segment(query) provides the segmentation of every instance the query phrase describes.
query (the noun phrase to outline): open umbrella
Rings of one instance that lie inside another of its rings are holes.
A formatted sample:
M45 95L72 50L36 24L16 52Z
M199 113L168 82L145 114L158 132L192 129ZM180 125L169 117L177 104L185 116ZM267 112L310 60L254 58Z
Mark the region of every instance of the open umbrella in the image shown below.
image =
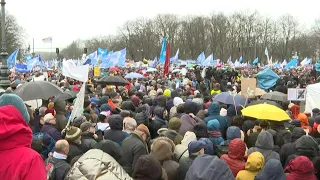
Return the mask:
M144 78L144 76L138 73L133 72L128 74L123 78L130 79L137 79Z
M115 67L111 67L110 66L109 71L115 71L120 72L121 70L119 68Z
M214 100L225 104L236 105L234 106L245 105L246 103L246 99L244 98L240 95L232 93L227 92L223 92L218 94L212 99Z
M281 121L290 120L290 118L287 113L283 110L273 105L267 104L256 104L258 105L249 106L241 110L243 116L246 116L264 120L266 120Z
M58 95L63 94L63 90L61 88L54 84L50 82L46 81L33 81L25 83L17 88L13 93L17 95L25 101L39 99L43 99L47 100L49 98L53 96L57 96Z
M171 72L174 73L176 73L182 71L179 69L175 69Z
M76 98L76 96L78 92L76 91L66 91L62 94L60 94L54 97L53 102L55 102L61 100L66 100Z
M277 107L282 108L282 106L278 103L274 101L269 100L259 99L259 100L251 102L246 106L250 106L260 104L268 104L273 105Z
M262 95L263 96L260 98L265 99L276 101L286 102L287 100L287 95L283 93L276 91L272 91L274 92L270 92L266 94Z
M105 76L107 77L103 77L97 81L98 84L109 85L120 86L124 86L128 84L128 82L124 79L118 76Z

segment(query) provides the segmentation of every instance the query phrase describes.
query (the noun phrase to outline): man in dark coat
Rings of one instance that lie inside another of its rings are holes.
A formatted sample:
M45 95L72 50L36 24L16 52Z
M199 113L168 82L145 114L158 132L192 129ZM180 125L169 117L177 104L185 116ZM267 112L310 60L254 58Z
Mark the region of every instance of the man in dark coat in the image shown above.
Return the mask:
M123 118L119 115L111 115L109 118L109 123L110 129L109 129L104 132L104 139L110 140L121 145L123 140L127 137L129 136L129 134L123 131Z
M43 133L45 133L49 135L56 141L60 140L61 139L62 139L61 133L58 131L54 125L56 124L56 118L50 113L49 113L44 116L44 120L45 124L43 126L40 131Z
M83 122L80 126L81 132L82 130L81 139L81 146L82 150L84 153L91 149L93 149L93 146L97 143L96 140L98 137L95 133L95 124L93 123L87 122Z
M150 135L149 129L145 126L146 125L140 124L137 128L130 136L123 140L122 144L123 154L123 155L120 161L122 166L126 172L131 176L134 171L135 165L140 156L149 154L148 153L147 143L147 139L151 136Z
M82 155L83 153L81 146L81 130L79 128L71 126L72 127L68 127L66 131L66 135L65 139L68 141L69 145L69 151L67 159L67 160L69 164L74 157Z

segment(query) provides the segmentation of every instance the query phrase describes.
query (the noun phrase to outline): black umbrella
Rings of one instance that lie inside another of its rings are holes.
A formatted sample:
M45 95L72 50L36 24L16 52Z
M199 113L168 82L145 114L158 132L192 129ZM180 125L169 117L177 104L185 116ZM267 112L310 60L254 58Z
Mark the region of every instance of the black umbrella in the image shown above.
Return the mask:
M79 91L66 91L62 94L58 95L54 97L53 102L55 102L61 100L65 100L72 99L76 98L76 96L78 92Z
M63 94L63 90L61 88L54 84L50 82L46 81L33 81L25 83L17 88L13 93L17 95L25 101L39 99L43 99L47 100L48 98L62 94Z
M274 101L261 99L260 100L254 101L248 104L247 106L255 105L260 104L268 104L276 106L282 109L282 106L278 103Z
M26 83L23 81L17 81L19 82L14 82L10 84L10 87L13 88L18 88L16 87L20 84Z
M108 77L103 77L97 81L98 84L109 85L120 86L124 86L128 84L128 82L124 79L118 76L106 76Z

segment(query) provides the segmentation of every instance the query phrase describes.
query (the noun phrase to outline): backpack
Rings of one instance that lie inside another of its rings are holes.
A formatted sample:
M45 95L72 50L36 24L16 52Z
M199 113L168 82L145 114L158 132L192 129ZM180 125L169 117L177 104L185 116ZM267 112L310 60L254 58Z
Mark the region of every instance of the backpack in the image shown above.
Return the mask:
M55 173L57 166L59 163L60 162L55 163L52 161L52 157L49 157L45 162L45 167L47 175L47 180L53 180L57 179L55 177Z

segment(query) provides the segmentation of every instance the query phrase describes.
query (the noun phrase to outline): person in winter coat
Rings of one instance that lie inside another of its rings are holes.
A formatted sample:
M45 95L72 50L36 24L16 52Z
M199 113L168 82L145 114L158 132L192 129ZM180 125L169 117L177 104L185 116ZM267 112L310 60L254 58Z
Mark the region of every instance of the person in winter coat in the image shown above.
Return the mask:
M153 121L152 122L152 131L151 138L153 139L157 137L158 137L158 135L157 133L159 129L164 128L168 128L168 124L167 117L168 114L166 109L165 108L160 106L156 106L154 110L154 112L155 116Z
M64 180L67 175L67 174L71 167L67 161L67 157L69 150L69 145L67 141L65 140L60 140L56 142L55 146L55 150L51 157L48 157L50 158L46 160L46 163L52 163L54 166L54 173L51 174L53 179L56 180Z
M186 180L193 180L197 179L206 180L233 180L235 179L227 164L216 156L206 155L200 155L194 160L186 175Z
M296 140L297 140L304 135L305 135L305 131L300 127L295 127L292 131L292 142L284 144L281 148L279 153L280 157L280 160L283 167L285 166L288 157L296 152L295 146L294 145Z
M205 118L204 121L207 124L209 120L217 119L219 121L220 127L220 131L224 140L226 137L226 131L228 127L227 121L225 117L221 116L220 115L220 107L219 103L215 102L212 102L209 107L208 110L208 117Z
M291 114L291 119L297 119L298 117L299 112L300 114L300 106L296 105L292 103L290 104L288 105L290 106L288 106L290 110L292 115Z
M136 180L165 180L167 179L167 175L165 170L162 168L160 163L151 155L142 155L137 161L135 169L135 171L133 174L133 178Z
M259 152L253 152L253 153L249 155L247 161L245 165L245 170L240 170L236 177L236 180L254 180L255 176L263 169L265 163L264 156Z
M244 142L244 141L239 138L237 138L230 141L228 154L224 154L219 158L226 162L231 170L234 176L235 177L236 177L239 171L245 169L245 158L246 146Z
M174 140L173 140L176 145L179 144L181 144L181 142L183 138L184 137L180 135L179 132L182 122L181 119L177 118L178 117L174 117L170 119L169 122L168 127L168 131L173 131L175 135L175 136Z
M166 171L168 176L168 180L176 180L178 177L178 172L179 164L176 162L172 160L173 155L175 147L175 145L171 139L164 137L159 137L152 143L151 148L151 155L157 159L160 163L162 167Z
M197 109L197 104L193 102L186 102L184 105L186 114L182 115L182 117L180 118L182 121L182 123L179 132L180 135L184 136L184 134L188 131L194 131L194 127L198 124L202 123L203 122L200 118L196 117L194 113L196 113Z
M106 130L104 133L104 139L110 140L117 143L121 146L123 140L127 137L129 137L129 134L123 131L122 132L123 126L123 118L119 115L112 115L109 117L109 121L110 129Z
M205 142L203 141L197 140L199 141L193 141L189 143L188 148L188 157L181 157L180 161L179 162L179 168L178 172L179 180L184 180L189 169L196 157L204 154L206 146L207 146Z
M123 154L121 161L120 161L122 166L129 175L131 175L134 171L135 165L140 156L148 154L147 140L150 136L150 134L149 130L145 125L141 124L137 127L137 128L130 136L123 140L122 144Z
M222 137L220 130L220 124L218 120L215 119L213 120L208 121L207 126L208 139L212 142L214 146L221 144L224 140Z
M284 171L289 173L286 178L288 180L316 180L317 178L314 173L315 173L314 167L312 162L310 161L308 157L303 156L299 156L289 162Z
M181 158L187 158L189 157L188 146L191 141L196 141L197 139L195 133L189 131L187 132L186 132L184 136L182 141L180 142L182 143L175 146L174 157L175 161L179 162Z
M305 156L307 157L312 161L317 157L319 150L318 144L314 138L310 136L305 135L295 141L294 144L295 152L287 158L286 165L293 159L298 156Z
M49 113L44 116L44 120L45 124L43 126L40 131L49 135L56 141L60 140L61 139L62 139L61 133L58 131L54 125L56 124L56 118L50 113Z
M96 139L99 137L95 134L95 124L89 122L85 122L80 125L80 129L82 133L81 134L81 147L83 152L87 152L89 150L93 148L93 146L97 143Z
M37 133L33 133L32 136L32 143L31 145L32 149L36 150L41 155L44 160L48 158L49 153L54 151L54 147L56 142L51 136L45 133L39 132ZM33 148L34 142L39 142L39 145L37 150Z
M267 162L271 159L275 159L280 160L280 157L278 153L274 151L273 150L274 145L273 138L272 134L267 131L262 131L258 136L257 140L255 144L255 147L250 148L248 151L248 155L249 155L254 152L259 152L263 154L265 161L266 162Z
M281 162L280 161L275 159L272 159L268 161L258 175L257 174L254 180L286 180L286 177L282 168Z
M180 104L184 103L183 102L182 98L178 97L174 97L173 101L173 105L174 105L170 110L170 112L169 117L172 118L177 112L177 108Z
M127 133L128 134L129 134L133 133L137 126L137 124L136 120L130 117L124 117L123 122L123 131Z
M99 149L103 151L103 152L108 154L112 157L118 162L120 162L121 158L123 154L122 150L119 144L116 143L112 141L108 140L103 140L98 143L94 145L93 149Z
M239 106L237 106L235 107L234 105L230 105L227 110L227 114L226 118L228 123L228 126L230 126L232 122L233 117L237 116L241 116L241 109L243 109Z
M25 105L21 98L13 94L4 94L0 96L0 157L1 161L0 166L0 175L1 179L10 180L32 180L36 179L41 180L46 180L46 172L44 163L40 154L35 151L31 149L32 136L32 132L28 124L30 119Z
M309 124L308 117L303 113L299 113L297 119L300 120L301 124L301 128L303 128L307 134L310 134L312 132L312 128Z
M66 101L62 100L64 101L59 101L55 102L54 107L54 108L56 112L55 119L56 117L56 125L57 129L61 132L65 127L66 129L67 122L68 124L68 119L66 117Z
M75 164L73 165L68 174L65 180L88 179L93 179L100 180L104 179L123 180L132 180L132 179L125 171L120 165L117 161L108 154L103 152L102 150L96 149L91 149L79 158Z
M81 133L82 133L81 129L71 126L72 127L67 127L66 131L66 135L65 139L68 141L69 145L69 153L67 159L68 163L71 163L72 159L83 154L83 151L80 149L84 149L81 146Z

